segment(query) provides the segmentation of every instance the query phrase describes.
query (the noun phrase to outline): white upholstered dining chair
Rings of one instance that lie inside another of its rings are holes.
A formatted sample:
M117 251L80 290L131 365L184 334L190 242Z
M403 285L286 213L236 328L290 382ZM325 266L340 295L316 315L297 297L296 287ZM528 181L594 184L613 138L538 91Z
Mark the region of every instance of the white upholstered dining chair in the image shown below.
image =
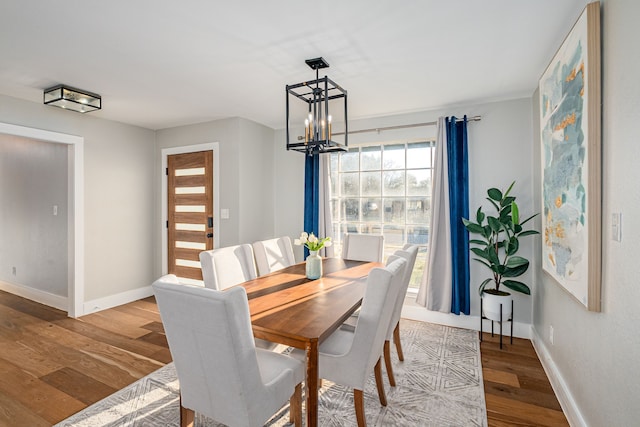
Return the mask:
M174 275L166 275L152 284L180 385L181 427L193 423L194 411L230 426L261 426L289 400L292 418L296 426L302 425L301 397L301 384L305 375L305 365L292 357L256 348L253 339L246 290L240 287L222 291L180 284Z
M233 246L204 251L199 254L201 265L203 279L205 287L217 290L223 290L249 280L255 279L257 275L252 246L248 244ZM274 350L277 345L268 341L256 338L255 342L260 348Z
M402 311L404 301L411 278L418 252L418 246L414 245L406 245L405 249L395 251L393 256L403 258L406 262L406 266L403 277L403 283L395 303L384 346L384 351L385 365L390 384L391 386L395 386L395 379L393 375L392 365L390 355L390 343L392 340L395 344L399 360L404 361L400 338L399 323Z
M284 268L295 264L295 259L291 240L289 236L260 241L253 243L253 249L258 272L261 276Z
M381 235L375 235L351 233L345 233L343 237L342 246L342 258L353 260L375 262L382 262L383 258L384 242L384 237Z
M385 268L374 268L369 274L357 325L354 331L336 329L319 347L319 377L354 388L354 403L358 427L366 426L363 390L370 374L374 371L380 403L385 407L387 403L381 374L381 359L384 341L393 310L393 305L385 303L390 300L395 301L401 287L406 263L405 259L397 259ZM304 352L294 351L295 357L304 357Z
M257 276L252 246L248 244L233 246L204 251L199 254L205 287L218 290L222 290L240 283L256 278Z

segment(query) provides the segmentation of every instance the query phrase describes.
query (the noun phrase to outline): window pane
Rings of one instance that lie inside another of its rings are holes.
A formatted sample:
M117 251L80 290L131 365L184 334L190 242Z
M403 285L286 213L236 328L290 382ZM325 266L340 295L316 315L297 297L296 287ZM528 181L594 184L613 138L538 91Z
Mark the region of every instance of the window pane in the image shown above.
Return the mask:
M382 226L378 223L364 223L360 225L360 229L362 234L375 234L377 235L382 234ZM384 252L383 255L384 257Z
M359 221L359 207L360 203L359 199L354 199L341 199L341 219L345 221Z
M335 223L341 220L339 206L340 206L340 202L339 200L334 198L330 200L332 219Z
M384 156L383 169L405 169L405 148L404 143L400 145L384 145Z
M397 250L402 249L405 239L405 233L404 226L385 225L383 230L384 242L386 251L387 249L387 254L391 254Z
M418 253L410 281L409 287L411 288L418 289L420 286L426 262L427 247L422 245L419 249Z
M428 244L428 227L424 226L407 226L407 242L411 244L424 245Z
M407 187L408 185L407 194L410 195L414 195L429 196L431 191L431 169L420 169L416 170L407 170Z
M384 171L383 174L383 180L384 184L383 193L384 196L405 196L405 171Z
M414 143L408 144L407 153L407 168L428 168L432 167L432 145L428 141L423 143Z
M363 147L361 153L361 170L381 170L381 150L379 146L375 146L373 147Z
M359 165L358 158L359 156L358 149L350 149L348 152L342 153L340 157L341 165L341 172L351 172L359 170Z
M361 207L362 211L362 221L369 222L375 221L377 222L381 222L381 200L378 198L363 198Z
M360 228L358 224L352 223L346 223L342 225L341 230L341 234L348 233L358 233L360 232Z
M341 226L339 222L335 222L335 216L333 219L334 221L332 227L333 233L333 237L332 241L334 249L334 254L337 258L340 256L342 247L342 237L343 233L341 231Z
M332 172L336 172L337 174L338 169L338 165L340 157L340 153L330 153L330 171Z
M405 198L386 198L384 201L384 223L397 223L404 224L405 220Z
M332 196L336 197L339 195L338 190L338 179L339 181L338 173L332 169L331 168L330 175L330 191Z
M407 224L428 224L430 220L430 198L424 197L412 197L407 199Z
M364 196L381 196L381 179L380 172L362 172L361 175L362 184L361 195Z
M352 196L359 196L359 175L356 171L356 173L347 173L341 174L340 179L341 192L341 196L345 197Z

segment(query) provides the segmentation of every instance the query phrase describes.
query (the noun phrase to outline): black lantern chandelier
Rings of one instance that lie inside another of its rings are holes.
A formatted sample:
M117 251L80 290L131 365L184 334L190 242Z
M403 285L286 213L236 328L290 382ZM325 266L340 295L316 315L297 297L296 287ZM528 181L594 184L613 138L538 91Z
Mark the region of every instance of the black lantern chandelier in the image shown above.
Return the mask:
M304 61L308 66L316 71L316 80L286 86L286 129L287 149L302 152L309 155L340 151L347 151L348 139L347 98L347 91L327 77L319 78L319 69L329 67L328 63L321 57ZM344 132L333 132L334 124L344 125ZM293 101L299 100L304 103L290 102L291 95ZM339 142L337 136L341 137Z

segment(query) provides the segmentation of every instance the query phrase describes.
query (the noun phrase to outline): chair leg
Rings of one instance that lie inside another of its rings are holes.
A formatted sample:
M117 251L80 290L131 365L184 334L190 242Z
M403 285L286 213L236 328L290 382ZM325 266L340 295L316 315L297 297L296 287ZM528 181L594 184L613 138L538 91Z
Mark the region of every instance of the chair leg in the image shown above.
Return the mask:
M375 377L379 398L382 406L387 406L387 402L382 378L381 363L381 359L379 359L374 368Z
M395 343L398 355L400 361L404 361L403 351L402 350L400 338L399 323L399 321L394 330L393 336L394 338L394 343Z
M364 410L364 399L362 390L354 389L354 400L357 423L358 427L366 427L366 422Z
M294 393L290 399L290 421L297 427L302 427L302 388L301 384L297 384L295 388Z
M183 427L192 427L194 426L194 422L195 414L193 410L183 407L181 401L181 395L180 398L180 426Z
M385 340L384 347L384 353L385 365L389 380L391 386L394 387L396 386L395 380L393 372L392 367L390 352L390 344L389 340Z

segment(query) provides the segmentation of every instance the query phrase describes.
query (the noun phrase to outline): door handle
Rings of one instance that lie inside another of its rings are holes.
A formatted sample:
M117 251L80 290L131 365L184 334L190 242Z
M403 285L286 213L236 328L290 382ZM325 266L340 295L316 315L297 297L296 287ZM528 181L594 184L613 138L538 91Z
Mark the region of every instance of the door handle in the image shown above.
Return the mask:
M208 228L213 228L213 217L209 217L208 216L207 223Z
M208 238L212 238L213 237L213 233L207 233L206 237Z

